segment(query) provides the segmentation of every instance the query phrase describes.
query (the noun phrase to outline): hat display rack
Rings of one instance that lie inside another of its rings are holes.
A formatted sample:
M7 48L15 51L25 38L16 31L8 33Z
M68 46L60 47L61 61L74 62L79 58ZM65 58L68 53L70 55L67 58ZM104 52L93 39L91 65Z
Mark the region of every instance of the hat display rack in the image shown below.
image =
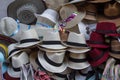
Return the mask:
M16 0L12 2L7 6L7 10L6 12L7 16L0 19L0 80L120 80L120 61L119 63L120 57L120 0L21 0Z

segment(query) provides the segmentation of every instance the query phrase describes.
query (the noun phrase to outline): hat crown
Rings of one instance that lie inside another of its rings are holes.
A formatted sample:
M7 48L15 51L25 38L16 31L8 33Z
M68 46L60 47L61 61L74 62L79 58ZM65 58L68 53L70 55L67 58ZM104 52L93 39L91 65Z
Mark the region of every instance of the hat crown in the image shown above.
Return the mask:
M16 44L10 44L8 47L8 54L10 54L10 52L16 48Z
M117 39L115 40L111 40L111 44L109 45L111 45L111 49L115 51L120 51L120 43Z
M72 32L70 32L68 38L67 42L68 41L69 42L73 42L77 43L86 44L85 38L83 33L79 34Z
M57 52L53 53L47 52L46 54L48 58L52 61L56 63L62 63L64 59L65 53L66 52Z
M36 33L35 29L28 29L30 30L23 31L21 34L20 40L29 39L38 39L39 41L39 38L37 32Z
M26 64L30 61L29 60L28 56L26 52L22 52L22 53L17 54L12 57L12 65L14 68L18 68L25 64Z
M93 4L87 4L85 7L86 11L95 12L97 11L96 6Z
M71 53L68 55L72 58L77 59L85 59L86 57L87 56L83 53L79 54Z

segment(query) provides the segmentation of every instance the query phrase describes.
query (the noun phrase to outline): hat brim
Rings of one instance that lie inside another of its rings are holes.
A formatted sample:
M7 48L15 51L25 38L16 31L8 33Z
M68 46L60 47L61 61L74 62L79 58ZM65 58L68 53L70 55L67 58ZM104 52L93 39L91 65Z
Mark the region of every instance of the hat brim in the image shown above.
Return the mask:
M91 3L103 3L111 1L112 0L92 0L87 2Z
M87 77L79 74L81 73L77 72L75 76L75 80L81 80L79 79L83 80L87 79L85 78Z
M43 56L43 52L42 54L40 53L38 53L38 60L41 64L43 68L50 72L57 73L63 72L67 67L67 64L64 60L64 62L60 67L56 67L51 65L47 62L46 61Z
M119 37L120 37L120 34L116 33L117 34L105 34L108 36Z
M104 45L100 44L87 44L91 47L100 48L108 48L109 46L102 44Z
M63 5L75 4L74 3L84 2L86 0L75 0L71 1Z
M8 65L4 63L2 65L2 74L3 74L7 71L8 67Z
M104 53L103 58L102 56L99 60L95 61L90 61L88 62L92 65L91 66L95 67L100 65L107 60L109 56L109 52L107 51L108 52Z
M120 54L116 54L116 53L109 52L109 55L115 58L120 59Z
M91 50L89 48L87 49L88 48L84 49L85 48L81 49L77 49L69 48L68 51L74 53L85 53Z

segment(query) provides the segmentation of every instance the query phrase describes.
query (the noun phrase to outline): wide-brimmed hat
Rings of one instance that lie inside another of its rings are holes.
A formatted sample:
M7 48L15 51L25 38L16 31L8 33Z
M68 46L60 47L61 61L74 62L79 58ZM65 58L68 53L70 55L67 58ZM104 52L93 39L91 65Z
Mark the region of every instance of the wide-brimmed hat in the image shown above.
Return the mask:
M95 5L93 4L87 3L89 4L87 4L84 6L86 11L86 16L83 18L87 20L97 21L96 17L97 13L97 9Z
M97 32L104 35L111 36L120 36L119 32L118 34L117 32L117 28L115 24L116 23L110 22L99 22L98 24L97 22L96 31Z
M40 46L47 49L54 49L52 50L57 49L65 49L67 47L61 44L60 36L58 31L54 31L50 32L48 31L41 36L43 36L43 40L41 45L40 43L39 46Z
M4 52L3 54L0 50L0 65L2 74L4 74L7 70L8 66L7 68L8 65L5 63L5 59Z
M22 0L24 1L18 0L16 0L13 2L8 6L7 13L8 16L14 18L14 19L18 19L21 23L30 24L35 23L36 19L35 15L33 14L35 13L39 13L40 14L46 9L45 5L42 0L34 0L36 1L32 0Z
M109 52L110 56L114 57L115 58L120 59L120 43L118 39L116 38L112 38L110 42L110 51Z
M59 12L60 16L62 20L62 21L64 21L69 18L69 17L72 17L72 19L69 19L72 21L68 21L64 23L65 22L63 22L63 26L64 25L66 26L63 28L67 28L65 29L73 27L83 20L84 16L85 18L86 13L85 9L82 7L78 10L80 11L78 11L76 6L72 4L69 5L66 5L61 8ZM74 18L73 15L76 11L77 12L74 16ZM72 15L72 16L71 16L71 15Z
M32 47L37 44L43 41L41 40L43 39L39 39L39 37L36 31L34 30L36 29L30 29L22 32L20 37L20 41L16 46L16 47L21 48Z
M104 16L105 16L110 19L114 19L118 17L119 17L120 13L119 6L120 8L120 4L116 2L112 4L109 3L105 4L104 9ZM111 12L115 12L113 13L111 15Z
M58 21L59 16L58 12L52 9L47 9L41 14L36 14L34 15L38 18L37 19L36 25L44 25L42 26L53 28Z
M82 53L80 54L71 53L70 51L68 59L67 63L68 61L68 66L69 68L78 70L79 68L79 70L84 69L90 66L90 65L87 60L86 56L87 55L83 53L82 55Z
M29 62L29 58L27 53L26 52L22 52L18 54L17 54L13 56L12 55L11 61L11 65L13 66L9 66L7 71L9 75L9 76L17 78L20 77L21 69L22 66L28 64Z
M112 0L87 0L87 2L92 3L103 3L111 1Z
M50 52L43 52L43 53L39 51L38 54L38 60L44 69L45 69L50 72L57 73L63 72L67 67L67 64L65 58L65 52L54 52L56 53Z
M62 42L62 44L68 47L75 48L79 48L77 49L81 48L85 48L88 49L89 48L87 44L86 45L86 41L83 33L78 34L74 32L70 32L68 36L67 41Z
M109 55L109 51L108 50L104 50L96 48L94 48L89 52L88 53L88 60L91 65L91 66L95 67L100 65L108 59Z
M96 32L92 32L90 36L90 39L88 40L88 44L90 47L101 48L108 48L109 47L105 42L105 40L104 35L101 34Z

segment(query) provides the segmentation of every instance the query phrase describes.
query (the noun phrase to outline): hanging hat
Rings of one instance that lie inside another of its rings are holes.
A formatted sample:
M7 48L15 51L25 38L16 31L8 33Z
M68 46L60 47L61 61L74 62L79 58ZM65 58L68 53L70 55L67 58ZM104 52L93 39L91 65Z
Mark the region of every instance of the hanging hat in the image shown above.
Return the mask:
M45 69L50 72L57 73L63 72L67 67L67 65L65 59L65 52L54 52L56 53L50 52L43 52L43 53L39 51L38 56L38 60L44 69Z
M85 38L83 33L78 34L73 32L70 32L68 36L68 37L67 41L62 42L65 46L73 48L79 48L77 49L81 48L85 48L88 49L89 48L86 43Z
M7 70L8 67L6 66L8 66L5 62L5 58L3 54L5 54L0 51L0 62L2 74L4 74Z
M42 44L38 45L40 46L47 49L51 49L55 50L58 49L56 50L61 49L65 49L66 47L61 44L60 36L58 31L54 31L50 32L49 31L43 34L43 40Z
M95 5L93 4L87 3L89 4L87 4L84 6L86 11L86 17L85 15L84 19L89 20L96 21L97 20L96 17L97 13L97 9Z
M94 3L103 3L108 2L113 0L87 0L87 2Z
M29 29L31 30L24 31L22 32L20 37L20 41L16 46L16 47L21 48L31 47L41 42L43 40L40 40L36 31L34 30L36 29Z
M117 36L115 37L120 36L120 34L117 33L117 28L115 24L116 23L108 22L99 22L98 24L97 22L96 31L97 32L101 34L103 34L109 36Z
M110 44L110 51L109 52L110 56L114 57L115 58L120 59L120 43L118 39L117 38L115 39L111 39Z
M7 71L9 75L9 76L13 77L18 78L20 77L21 69L22 66L28 64L29 63L29 59L27 53L26 52L22 52L18 54L17 54L13 56L12 55L11 62L12 66L9 66Z
M18 43L12 43L14 44L10 44L8 47L8 59L7 57L8 60L13 56L20 53L21 52L25 51L26 52L30 52L30 49L26 48L16 48L17 44Z
M87 60L86 56L87 55L83 53L79 54L71 53L70 51L68 59L68 66L69 68L78 70L79 68L79 70L84 69L90 66L90 65Z
M82 7L78 10L80 11L78 11L76 6L72 4L68 5L66 5L61 8L59 12L60 16L62 20L63 21L64 21L70 17L72 17L74 18L71 19L71 21L68 21L64 23L62 24L66 26L63 28L67 29L73 27L79 23L80 22L81 22L84 17L85 17L86 13L85 9ZM78 13L74 15L74 17L73 17L74 12L75 13L76 12ZM71 16L71 15L72 15L72 16Z
M88 44L90 47L101 48L108 48L109 47L105 42L105 40L104 35L100 34L96 32L92 32L90 36L90 38L88 42Z
M16 0L13 2L8 6L7 13L8 16L14 18L14 19L18 19L21 23L30 24L35 23L36 22L36 18L34 14L35 13L39 13L40 14L46 9L45 5L42 0L34 0L36 1L32 0L26 0L20 1L22 0Z
M76 3L82 3L86 1L84 0L69 0L69 2L64 4L64 5L68 5Z
M109 54L108 50L104 50L96 48L92 49L89 53L88 51L88 60L91 65L91 66L95 67L100 65L108 59L109 55Z
M59 16L58 12L52 9L47 9L41 14L36 14L34 15L38 18L37 19L36 25L43 25L47 27L53 28L58 21Z

